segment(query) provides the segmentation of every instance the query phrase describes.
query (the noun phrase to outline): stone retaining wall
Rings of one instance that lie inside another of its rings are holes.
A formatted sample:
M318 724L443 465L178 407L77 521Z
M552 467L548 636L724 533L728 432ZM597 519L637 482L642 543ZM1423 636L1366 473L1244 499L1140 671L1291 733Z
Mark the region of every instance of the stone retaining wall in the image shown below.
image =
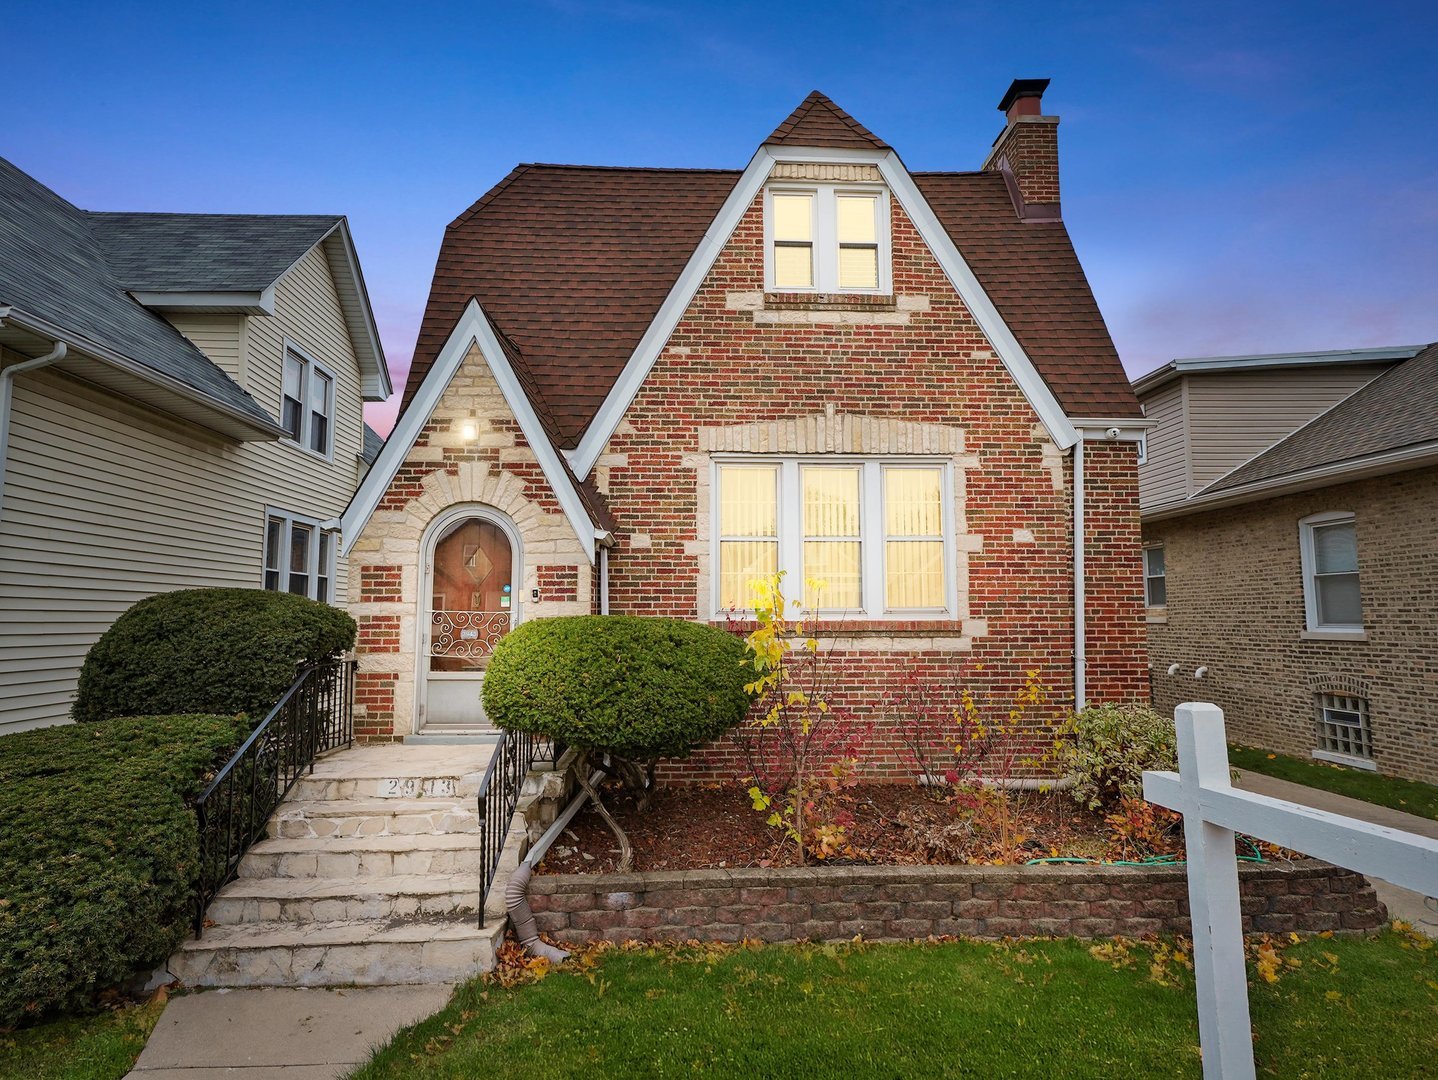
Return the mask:
M596 875L540 875L530 883L530 901L540 929L562 945L607 940L847 940L859 935L872 941L949 935L996 939L1009 936L1074 936L1086 938L1190 933L1185 870L1086 866L989 867L985 866L868 867L710 870ZM1386 923L1386 911L1363 876L1316 861L1243 866L1240 871L1245 931L1270 933L1373 930Z

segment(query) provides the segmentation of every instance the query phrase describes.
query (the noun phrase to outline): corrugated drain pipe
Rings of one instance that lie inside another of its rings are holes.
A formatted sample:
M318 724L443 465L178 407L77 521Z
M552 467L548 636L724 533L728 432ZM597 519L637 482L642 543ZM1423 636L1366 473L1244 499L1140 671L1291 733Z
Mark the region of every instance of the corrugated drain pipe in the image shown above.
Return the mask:
M535 920L528 901L527 889L535 867L589 797L582 788L530 850L511 876L505 890L506 908L517 938L524 949L555 964L562 963L570 955L567 951L553 947L540 939ZM595 769L590 781L591 786L597 786L605 776L603 770Z

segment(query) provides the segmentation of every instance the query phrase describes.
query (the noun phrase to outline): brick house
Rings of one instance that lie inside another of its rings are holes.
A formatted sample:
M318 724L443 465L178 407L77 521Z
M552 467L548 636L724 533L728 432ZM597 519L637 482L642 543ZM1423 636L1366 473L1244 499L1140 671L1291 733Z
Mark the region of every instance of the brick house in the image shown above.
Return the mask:
M1004 701L1036 669L1057 711L1077 701L1127 699L1147 693L1137 507L1137 446L1146 425L1064 227L1059 206L1056 119L1039 108L1046 80L1020 80L1002 98L1006 124L977 172L909 172L891 147L818 92L811 95L765 140L742 171L521 165L447 227L397 426L343 520L361 635L357 727L375 740L483 726L478 687L487 650L517 620L573 613L623 613L718 621L747 607L751 580L782 569L790 591L815 609L851 715L876 722L871 768L894 777L913 774L881 696L911 671L944 709L962 678ZM714 747L686 767L691 774L734 766ZM825 582L820 596L797 596L806 577Z
M1134 382L1149 417L1159 422L1148 435L1146 460L1140 468L1149 642L1155 705L1164 710L1196 697L1222 705L1235 738L1267 749L1438 782L1438 547L1438 346L1418 347L1176 361Z

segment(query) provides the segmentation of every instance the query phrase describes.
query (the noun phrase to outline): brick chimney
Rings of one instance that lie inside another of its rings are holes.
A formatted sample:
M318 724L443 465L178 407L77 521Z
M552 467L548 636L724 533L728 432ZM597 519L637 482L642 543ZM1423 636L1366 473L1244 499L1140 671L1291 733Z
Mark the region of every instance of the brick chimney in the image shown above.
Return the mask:
M1057 149L1057 128L1060 118L1042 114L1041 99L1050 79L1015 79L997 107L1006 114L1006 126L996 139L983 165L984 170L1005 173L1021 217L1028 219L1058 218L1060 197Z

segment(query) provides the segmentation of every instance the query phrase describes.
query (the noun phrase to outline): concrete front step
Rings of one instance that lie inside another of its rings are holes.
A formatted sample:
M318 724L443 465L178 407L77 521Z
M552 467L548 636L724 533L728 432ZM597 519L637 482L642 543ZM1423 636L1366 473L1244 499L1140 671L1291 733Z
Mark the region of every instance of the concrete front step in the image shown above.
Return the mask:
M223 888L206 911L207 919L220 926L265 923L317 924L361 920L387 920L421 917L451 918L461 916L476 918L482 881L480 876L397 875L383 878L240 878Z
M449 803L436 799L382 799L376 798L307 802L286 802L268 822L268 835L273 838L341 838L386 835L412 835L428 833L473 833L479 829L476 802Z
M419 747L386 744L353 748L317 761L313 771L297 780L290 799L304 802L383 798L402 800L440 800L463 803L475 800L483 774L495 750L494 744Z
M463 919L389 922L359 921L304 925L267 923L212 927L200 940L187 942L169 960L170 973L187 985L212 987L382 985L460 982L493 966L495 951L503 933L503 924L479 929L470 916Z
M239 878L339 878L429 874L439 875L474 874L480 865L480 836L476 833L448 833L442 834L386 835L346 838L266 839L253 845L238 866Z

